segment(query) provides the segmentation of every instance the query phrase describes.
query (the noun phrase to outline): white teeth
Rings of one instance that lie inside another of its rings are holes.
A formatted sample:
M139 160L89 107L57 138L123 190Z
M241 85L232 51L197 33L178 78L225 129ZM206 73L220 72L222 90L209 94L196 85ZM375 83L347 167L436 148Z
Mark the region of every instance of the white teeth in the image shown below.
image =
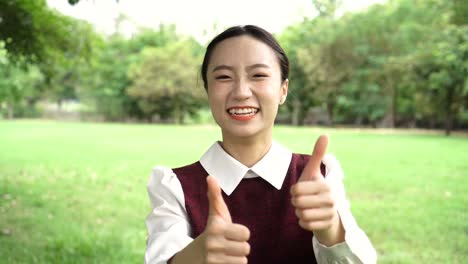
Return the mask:
M258 112L258 109L256 108L232 108L227 111L231 114L242 115L254 114Z

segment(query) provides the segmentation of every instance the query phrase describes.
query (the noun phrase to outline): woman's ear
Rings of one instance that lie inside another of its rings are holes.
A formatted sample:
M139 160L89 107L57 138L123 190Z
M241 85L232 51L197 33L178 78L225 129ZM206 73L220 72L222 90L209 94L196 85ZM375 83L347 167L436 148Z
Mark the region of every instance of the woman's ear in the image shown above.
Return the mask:
M285 100L286 100L286 96L282 96L280 99L279 105L280 103L280 105L284 104Z
M281 95L279 104L281 105L285 102L287 97L288 91L289 80L287 79L285 80L284 80L281 86Z

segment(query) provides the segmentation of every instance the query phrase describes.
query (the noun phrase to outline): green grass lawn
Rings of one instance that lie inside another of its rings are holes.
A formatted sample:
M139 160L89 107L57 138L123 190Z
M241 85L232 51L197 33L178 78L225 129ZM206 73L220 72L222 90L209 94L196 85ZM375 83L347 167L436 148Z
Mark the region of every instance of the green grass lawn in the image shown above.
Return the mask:
M47 121L0 121L0 263L142 263L146 236L144 221L150 209L146 191L146 184L152 167L157 164L175 167L197 160L214 141L221 138L216 126L125 125L121 124L61 123ZM346 174L345 183L355 217L371 239L379 254L379 263L466 263L468 259L468 137L459 136L453 137L405 132L385 134L369 131L339 130L308 128L276 127L274 133L275 139L296 152L310 153L318 135L325 132L330 135L329 151L335 154L341 162Z

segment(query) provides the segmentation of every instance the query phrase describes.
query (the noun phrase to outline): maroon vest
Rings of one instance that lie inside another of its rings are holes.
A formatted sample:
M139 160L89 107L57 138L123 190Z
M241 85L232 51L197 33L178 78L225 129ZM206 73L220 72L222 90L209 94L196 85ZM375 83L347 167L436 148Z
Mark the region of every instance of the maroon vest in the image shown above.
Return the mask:
M292 159L286 177L280 190L277 189L260 177L243 179L229 197L223 192L224 199L229 209L233 222L247 226L251 234L250 240L251 252L248 258L248 264L281 263L309 264L316 263L312 246L312 233L301 228L298 224L298 219L294 212L294 208L291 203L290 189L292 185L296 183L310 157L309 155L293 154ZM206 179L208 174L199 162L179 168L173 169L181 183L185 198L185 204L192 230L191 237L195 238L203 232L207 222L209 209ZM323 176L325 169L323 163L321 168Z

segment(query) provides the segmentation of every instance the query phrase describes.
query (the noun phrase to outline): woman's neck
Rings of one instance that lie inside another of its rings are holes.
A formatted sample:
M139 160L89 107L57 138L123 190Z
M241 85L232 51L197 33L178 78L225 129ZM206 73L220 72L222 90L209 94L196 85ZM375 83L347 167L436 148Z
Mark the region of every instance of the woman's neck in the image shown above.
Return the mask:
M224 150L237 160L247 167L251 167L264 157L263 156L269 151L272 144L272 139L271 135L266 137L265 136L261 137L236 138L230 137L223 135L223 142L221 143Z

